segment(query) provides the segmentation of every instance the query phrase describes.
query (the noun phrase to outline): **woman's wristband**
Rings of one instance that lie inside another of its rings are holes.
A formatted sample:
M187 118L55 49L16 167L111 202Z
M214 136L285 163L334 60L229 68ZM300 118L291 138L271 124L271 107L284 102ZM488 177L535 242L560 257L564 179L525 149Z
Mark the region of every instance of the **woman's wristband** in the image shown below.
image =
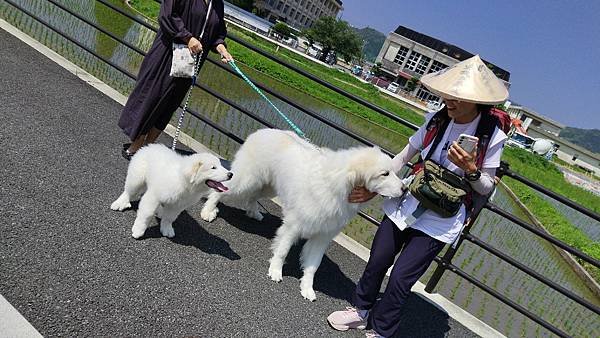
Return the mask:
M481 178L481 174L482 174L480 170L475 170L475 171L468 173L465 174L465 178L469 181L471 182L475 182L479 180Z

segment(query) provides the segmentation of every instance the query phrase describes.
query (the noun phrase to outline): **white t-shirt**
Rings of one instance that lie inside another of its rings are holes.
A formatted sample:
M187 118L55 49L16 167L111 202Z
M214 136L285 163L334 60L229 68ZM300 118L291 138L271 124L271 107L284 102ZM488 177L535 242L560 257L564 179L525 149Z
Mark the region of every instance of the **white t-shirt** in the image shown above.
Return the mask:
M427 210L413 223L408 225L406 221L407 216L412 214L417 207L419 203L408 191L403 197L387 199L382 206L386 215L402 230L408 226L421 231L436 239L446 243L453 243L458 237L463 227L466 215L464 204L455 216L444 218L432 211ZM468 124L457 124L451 120L439 144L430 158L459 175L463 176L464 172L447 158L447 149L458 137L462 133L474 136L481 117L480 115ZM490 140L482 166L485 170L499 167L503 146L507 137L504 132L496 128ZM413 148L421 149L426 132L426 127L434 112L426 117L426 121L413 136L408 139ZM427 148L421 150L421 155L424 159L433 143L432 141Z

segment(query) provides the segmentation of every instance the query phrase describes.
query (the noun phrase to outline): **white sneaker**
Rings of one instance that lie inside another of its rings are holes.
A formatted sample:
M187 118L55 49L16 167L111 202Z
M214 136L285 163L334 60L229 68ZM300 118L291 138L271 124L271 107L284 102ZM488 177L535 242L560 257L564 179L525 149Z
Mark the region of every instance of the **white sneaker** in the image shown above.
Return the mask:
M330 325L335 329L341 331L346 331L350 329L357 329L362 330L366 328L367 324L367 318L368 310L359 310L355 308L351 307L347 307L345 311L337 311L330 314L327 319Z

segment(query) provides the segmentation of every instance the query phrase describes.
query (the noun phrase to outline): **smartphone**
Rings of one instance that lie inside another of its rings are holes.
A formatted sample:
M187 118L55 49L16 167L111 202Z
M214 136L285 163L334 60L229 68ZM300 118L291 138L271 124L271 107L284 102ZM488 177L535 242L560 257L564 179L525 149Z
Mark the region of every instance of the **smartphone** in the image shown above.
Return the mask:
M465 134L461 134L457 140L457 144L464 150L469 153L471 153L475 148L478 142L478 138L477 137Z

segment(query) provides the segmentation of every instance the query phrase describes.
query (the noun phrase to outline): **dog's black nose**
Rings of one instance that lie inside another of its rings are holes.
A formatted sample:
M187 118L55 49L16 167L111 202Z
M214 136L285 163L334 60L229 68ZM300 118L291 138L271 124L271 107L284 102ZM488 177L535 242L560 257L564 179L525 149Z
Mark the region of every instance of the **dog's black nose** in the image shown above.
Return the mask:
M229 180L230 179L233 177L233 173L232 172L228 172L227 176Z

